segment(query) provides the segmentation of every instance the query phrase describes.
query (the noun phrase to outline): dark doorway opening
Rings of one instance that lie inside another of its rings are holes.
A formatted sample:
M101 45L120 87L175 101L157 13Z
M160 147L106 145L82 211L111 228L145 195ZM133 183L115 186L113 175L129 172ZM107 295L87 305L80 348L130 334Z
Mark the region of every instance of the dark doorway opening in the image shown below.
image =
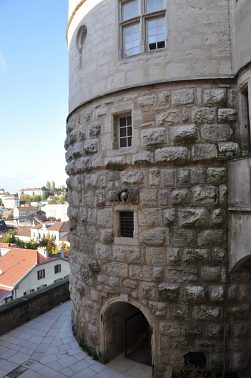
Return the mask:
M116 302L109 306L105 313L104 320L105 344L105 356L107 361L111 360L119 354L124 353L125 357L146 365L151 366L152 364L152 348L151 344L152 334L150 325L144 315L139 309L132 305L124 302Z

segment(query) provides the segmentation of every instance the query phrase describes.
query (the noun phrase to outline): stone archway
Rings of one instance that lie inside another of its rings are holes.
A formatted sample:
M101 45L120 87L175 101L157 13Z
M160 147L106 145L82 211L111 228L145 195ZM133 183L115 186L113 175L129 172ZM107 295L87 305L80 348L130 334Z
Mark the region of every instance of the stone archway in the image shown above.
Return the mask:
M228 314L228 326L227 349L228 366L230 371L237 373L237 378L247 378L251 377L251 256L249 255L238 261L229 273L228 307L227 316Z
M154 330L147 310L142 310L140 305L130 302L122 296L107 302L103 307L101 313L101 352L105 362L110 361L118 355L122 353L128 358L147 365L153 366L154 356L154 347L155 343L154 336Z

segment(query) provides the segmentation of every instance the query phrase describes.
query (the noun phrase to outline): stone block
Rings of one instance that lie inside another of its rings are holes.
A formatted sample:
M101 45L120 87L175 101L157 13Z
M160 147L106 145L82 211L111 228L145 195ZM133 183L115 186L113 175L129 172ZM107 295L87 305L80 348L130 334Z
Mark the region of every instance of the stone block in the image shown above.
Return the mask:
M100 239L102 243L107 244L111 244L113 241L114 237L113 233L111 229L101 229L100 232Z
M206 335L211 338L217 338L217 339L221 337L222 332L222 328L221 324L215 323L208 323L206 327Z
M153 158L153 154L149 151L143 151L133 156L133 161L135 165L148 165L152 162Z
M216 285L218 286L210 286L208 290L209 290L209 297L212 302L223 302L224 298L224 287L220 285Z
M236 109L224 108L226 109L218 109L218 122L221 123L231 123L236 121L237 117L237 113Z
M141 106L150 106L155 105L156 98L155 95L145 95L138 98L138 104Z
M175 185L175 169L162 169L161 172L161 183L162 187L171 187Z
M157 302L151 301L149 302L149 306L153 313L157 316L164 316L166 314L166 310L167 306L166 303L161 302Z
M203 305L199 306L195 306L193 309L193 318L197 320L204 320L217 319L220 317L221 313L220 308L215 306L210 306Z
M213 123L215 121L216 117L216 108L206 107L196 107L192 109L192 122L193 122L197 124L209 123Z
M137 288L138 284L138 282L136 280L126 279L124 281L123 279L122 285L126 287L132 288L133 289Z
M165 244L166 240L166 229L162 228L151 228L153 229L143 231L140 236L140 243L147 246L161 246Z
M204 301L205 299L205 291L203 287L204 286L186 286L185 289L187 301L190 303L200 303Z
M172 92L172 104L175 105L181 105L192 104L194 101L194 90L189 88L190 89L184 89L176 90Z
M187 227L194 226L199 227L204 226L208 224L209 218L207 209L203 208L184 208L178 210L178 221L180 226L183 227Z
M195 244L195 237L194 230L189 229L173 228L171 230L171 236L172 246L175 247L187 247Z
M193 203L197 205L206 205L213 204L217 203L217 194L216 187L214 186L205 185L203 186L198 185L192 188L193 202Z
M145 175L143 171L133 170L129 171L125 171L121 172L121 180L123 184L136 184L141 183L144 181L145 177Z
M142 260L142 255L140 251L139 247L135 246L119 246L115 245L114 247L113 245L113 260L116 261L126 262L130 263L135 262L141 262Z
M140 191L140 203L145 206L157 206L157 191L156 189L152 189L148 190L146 189L142 189L144 190Z
M193 161L208 160L216 159L218 155L218 152L216 147L214 144L210 144L206 143L208 144L195 144L192 148L191 156Z
M101 106L96 110L96 114L97 118L99 118L103 117L107 115L107 107L105 106Z
M161 104L168 104L170 103L171 93L170 91L161 91L159 94L159 100Z
M155 300L156 298L156 283L146 282L142 282L141 284L140 282L140 287L139 294L140 292L140 297L145 298L152 300Z
M194 123L189 125L174 126L170 129L171 139L174 143L181 144L189 144L195 142L197 139L197 129Z
M150 265L155 265L164 264L166 259L165 249L162 247L156 247L152 248L147 246L145 254L146 258L146 263Z
M227 124L203 124L205 125L201 125L200 132L201 136L201 140L205 141L214 142L220 142L231 141L232 136L233 132L232 128Z
M179 264L181 262L182 252L180 248L169 248L169 246L166 250L166 252L167 260L168 264L173 265Z
M124 263L116 262L112 261L107 264L103 266L104 270L104 272L108 273L109 275L118 276L116 277L124 278L128 277L128 264Z
M101 123L95 123L93 124L92 124L90 128L89 133L90 138L94 138L100 135L101 127Z
M155 159L156 163L174 162L181 163L188 163L190 159L190 152L188 148L184 147L168 147L156 150L155 155Z
M224 231L221 229L209 229L207 230L201 231L198 235L198 245L201 247L207 247L211 246L213 247L223 243L225 238L224 237Z
M91 139L84 142L84 149L86 153L86 154L90 154L95 153L98 151L98 140L94 139Z
M99 209L98 212L97 219L97 223L99 226L108 227L112 227L112 209L107 209L108 208L104 209Z
M164 112L160 113L156 116L156 124L158 127L161 126L170 126L174 124L184 123L185 122L189 122L189 109L185 108L186 109L178 109L180 110L175 109L171 109Z
M225 258L225 252L224 248L222 248L216 247L212 249L212 262L214 263L218 263L218 264L223 262Z
M196 263L194 264L202 263L208 261L209 257L209 253L208 249L197 248L193 249L194 248L186 249L188 248L184 249L183 257L183 261L186 263Z
M225 213L222 208L217 208L212 211L212 216L211 216L213 224L215 225L219 225L222 224L225 218Z
M164 218L166 222L167 225L173 224L173 223L175 220L175 209L173 208L169 209L168 209L164 211Z
M142 137L143 143L145 146L152 146L165 143L166 142L165 129L163 128L151 128L153 129L148 129L143 131L142 133Z
M227 186L223 184L219 186L219 201L221 205L224 205L226 203L227 199Z
M143 208L141 212L139 214L139 225L146 226L161 226L163 222L162 213L162 209L154 208Z
M221 268L219 267L202 267L201 270L201 276L205 282L216 282L220 281L221 275Z
M206 106L215 105L221 105L225 103L226 101L226 89L214 88L216 89L208 89L204 90L203 95L203 102Z
M171 200L173 205L179 205L187 201L188 199L189 191L185 189L183 189L177 190L179 189L172 191L171 196Z
M132 279L152 282L153 280L153 267L151 266L133 265L129 265L129 278Z
M159 326L160 333L168 336L169 337L178 337L182 334L181 333L180 323L176 321L172 321L168 322L166 321L162 321L164 322L160 322L160 328Z
M179 168L181 169L177 169L177 184L184 186L182 185L187 184L188 184L190 180L190 170L188 169Z
M123 170L124 166L124 158L122 157L113 157L105 159L105 168L111 170Z
M210 184L214 184L218 185L224 183L226 180L226 168L216 168L212 167L214 168L208 168L207 171L207 182Z
M95 196L95 203L97 207L104 207L106 203L106 197L104 192L102 191L96 191Z
M223 154L228 154L230 153L238 156L240 154L241 150L238 143L228 142L224 142L226 143L218 143L219 152Z
M148 174L149 180L149 185L152 186L159 186L160 180L160 170L158 169L153 168L151 169L150 169Z
M164 207L168 206L169 202L169 192L170 191L162 189L164 190L159 190L159 206Z
M193 167L195 168L190 168L190 183L193 184L202 184L206 182L206 169L201 167Z
M180 293L180 286L176 284L167 284L163 283L158 285L158 292L161 300L164 301L176 302L178 300Z

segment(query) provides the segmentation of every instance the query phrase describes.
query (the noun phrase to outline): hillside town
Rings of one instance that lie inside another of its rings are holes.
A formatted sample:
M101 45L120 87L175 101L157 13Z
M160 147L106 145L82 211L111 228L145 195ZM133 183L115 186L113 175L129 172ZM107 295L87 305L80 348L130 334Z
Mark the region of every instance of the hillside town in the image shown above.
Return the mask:
M63 187L59 188L55 188L55 184L47 182L46 186L42 188L22 188L15 194L11 194L0 188L0 305L42 289L62 279L68 278L69 274L68 252L70 245L68 239L69 231L70 233L67 212L68 204L66 198L66 189Z

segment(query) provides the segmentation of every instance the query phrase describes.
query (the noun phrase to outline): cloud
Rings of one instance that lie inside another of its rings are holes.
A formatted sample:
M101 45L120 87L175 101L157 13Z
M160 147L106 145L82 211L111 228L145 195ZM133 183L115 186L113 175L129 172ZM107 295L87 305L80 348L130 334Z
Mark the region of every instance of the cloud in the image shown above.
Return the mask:
M3 73L7 72L8 68L6 61L2 53L0 51L0 72L5 72Z

